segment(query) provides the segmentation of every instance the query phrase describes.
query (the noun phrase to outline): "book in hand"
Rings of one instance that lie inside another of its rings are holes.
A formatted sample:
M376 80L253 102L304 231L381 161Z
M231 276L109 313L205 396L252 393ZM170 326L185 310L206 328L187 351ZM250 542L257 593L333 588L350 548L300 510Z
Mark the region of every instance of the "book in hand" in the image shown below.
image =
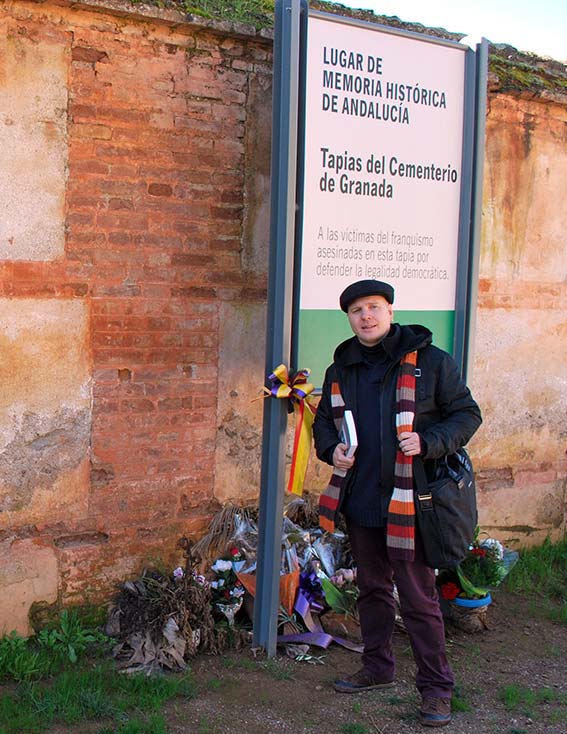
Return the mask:
M339 436L341 442L347 446L346 454L349 458L353 456L358 446L356 429L352 412L349 410L345 410L341 430Z

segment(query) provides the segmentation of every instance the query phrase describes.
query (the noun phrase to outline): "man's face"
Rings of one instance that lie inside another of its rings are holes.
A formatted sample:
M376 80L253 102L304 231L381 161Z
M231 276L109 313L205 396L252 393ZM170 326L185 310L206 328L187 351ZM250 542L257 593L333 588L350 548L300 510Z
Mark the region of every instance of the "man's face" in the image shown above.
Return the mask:
M355 300L349 305L347 314L351 328L361 343L365 346L374 346L389 332L393 316L393 306L387 302L383 296L366 296Z

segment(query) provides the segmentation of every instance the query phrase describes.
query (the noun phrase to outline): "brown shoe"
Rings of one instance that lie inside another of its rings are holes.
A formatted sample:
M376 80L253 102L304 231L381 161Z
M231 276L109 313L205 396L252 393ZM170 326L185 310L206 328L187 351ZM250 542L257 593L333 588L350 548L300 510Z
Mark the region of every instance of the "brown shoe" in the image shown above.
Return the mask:
M451 722L451 699L428 697L423 697L419 711L419 719L421 724L425 726L438 727L446 725Z
M355 693L369 690L389 688L394 685L394 681L384 681L363 668L356 672L343 678L335 680L334 685L335 691L343 693Z

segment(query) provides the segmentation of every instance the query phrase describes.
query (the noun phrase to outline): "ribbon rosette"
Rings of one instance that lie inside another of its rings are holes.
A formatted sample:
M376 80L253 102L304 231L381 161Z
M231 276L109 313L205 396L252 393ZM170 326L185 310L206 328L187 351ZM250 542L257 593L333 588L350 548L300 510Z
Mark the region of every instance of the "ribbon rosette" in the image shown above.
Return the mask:
M309 397L314 387L308 380L310 373L310 369L303 369L289 374L286 366L281 364L267 377L272 387L263 389L267 395L278 398L286 398L290 400L295 414L295 432L291 467L287 490L298 495L302 494L304 481L311 448L312 432L312 427L316 409Z

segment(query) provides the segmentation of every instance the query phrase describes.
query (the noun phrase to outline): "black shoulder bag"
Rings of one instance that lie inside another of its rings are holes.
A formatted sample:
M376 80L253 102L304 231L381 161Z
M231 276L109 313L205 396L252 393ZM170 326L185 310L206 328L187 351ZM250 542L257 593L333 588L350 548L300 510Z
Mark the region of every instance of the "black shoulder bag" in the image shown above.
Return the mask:
M428 482L421 457L414 457L413 466L415 485L414 495L416 522L425 552L425 562L430 568L445 569L455 568L463 559L474 536L478 520L474 474L470 458L465 450L461 448L456 452L438 461L434 481Z

